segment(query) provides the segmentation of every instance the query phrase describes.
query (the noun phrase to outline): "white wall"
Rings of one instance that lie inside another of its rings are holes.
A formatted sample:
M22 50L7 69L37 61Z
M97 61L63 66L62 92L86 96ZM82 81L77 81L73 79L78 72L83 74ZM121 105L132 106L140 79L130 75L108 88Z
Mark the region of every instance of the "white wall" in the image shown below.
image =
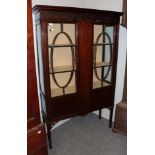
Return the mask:
M78 7L82 7L80 8L85 7L85 2L86 4L85 0L32 0L32 6L37 5L48 5L59 6L63 6Z
M84 8L88 8L104 10L108 10L121 12L122 10L122 4L123 0L32 0L32 6L39 4L45 5L64 6L68 6ZM127 33L126 29L121 26L120 25L119 41L118 58L117 71L117 75L115 97L115 104L116 104L121 101L123 92L124 76L125 69L126 51ZM102 113L102 117L109 119L109 110L104 109ZM96 114L98 114L98 110L97 112L93 112ZM114 108L114 113L115 115L115 106ZM64 122L60 122L61 125ZM114 119L114 115L113 116Z
M122 4L123 0L32 0L32 6L37 5L45 5L62 6L68 6L84 8L90 8L104 10L121 11L122 9Z
M122 4L123 0L85 0L86 2L86 8L90 8L102 10L107 10L118 11L118 12L122 11Z

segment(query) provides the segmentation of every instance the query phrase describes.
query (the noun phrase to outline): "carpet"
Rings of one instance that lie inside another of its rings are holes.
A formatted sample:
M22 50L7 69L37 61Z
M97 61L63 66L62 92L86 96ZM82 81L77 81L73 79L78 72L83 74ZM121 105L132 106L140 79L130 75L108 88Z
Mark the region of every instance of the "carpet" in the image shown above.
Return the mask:
M73 118L64 124L52 130L52 140L53 146L52 150L49 150L49 155L126 155L127 153L127 137L122 135L118 133L113 133L111 128L108 127L108 120L107 120L103 118L99 120L97 115L91 113L83 117L77 117Z

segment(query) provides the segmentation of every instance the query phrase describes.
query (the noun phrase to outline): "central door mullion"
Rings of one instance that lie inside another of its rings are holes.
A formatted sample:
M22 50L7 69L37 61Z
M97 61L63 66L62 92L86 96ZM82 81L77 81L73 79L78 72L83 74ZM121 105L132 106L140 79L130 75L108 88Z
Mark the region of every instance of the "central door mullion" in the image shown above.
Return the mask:
M80 97L80 112L81 114L85 114L89 112L90 108L90 99L92 84L92 76L93 60L93 25L91 22L87 22L83 21L78 23L78 31L79 53L78 52L79 56L80 76Z

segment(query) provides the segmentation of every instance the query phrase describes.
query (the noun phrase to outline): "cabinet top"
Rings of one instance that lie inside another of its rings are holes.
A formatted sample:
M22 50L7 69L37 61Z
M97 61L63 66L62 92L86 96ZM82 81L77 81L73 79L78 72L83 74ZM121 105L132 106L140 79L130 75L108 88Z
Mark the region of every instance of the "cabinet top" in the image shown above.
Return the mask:
M33 8L33 12L46 11L54 11L67 12L82 13L89 13L98 14L107 15L118 16L122 16L123 14L123 12L119 12L104 10L88 9L84 8L68 7L59 6L55 6L41 5L35 5Z
M54 22L71 22L84 21L102 23L104 22L105 25L110 25L119 24L120 16L124 14L121 12L108 11L102 10L89 9L70 7L51 6L43 5L37 5L33 7L33 12L35 15L35 19L36 23L41 22L39 21Z

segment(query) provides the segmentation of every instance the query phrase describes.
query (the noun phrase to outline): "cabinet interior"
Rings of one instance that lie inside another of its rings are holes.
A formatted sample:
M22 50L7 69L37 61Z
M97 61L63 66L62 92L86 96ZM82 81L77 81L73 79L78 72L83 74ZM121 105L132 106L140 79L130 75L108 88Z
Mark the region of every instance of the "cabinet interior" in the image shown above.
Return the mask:
M49 71L50 81L51 93L51 97L53 97L74 93L76 93L76 71L77 65L76 61L77 55L77 46L78 44L76 36L76 24L72 23L48 23L48 38L49 60ZM93 43L93 86L92 90L93 89L104 87L111 85L112 61L114 41L113 38L114 31L113 26L97 25L94 24L93 29L94 34Z
M112 71L112 67L113 49L114 42L113 40L114 36L113 38L114 33L113 26L99 25L94 25L94 37L93 60L93 89L104 87L111 85L111 80L112 74L111 76Z
M77 46L75 34L76 34L76 25L73 23L49 23L48 26L48 39L49 59L49 65L50 81L51 93L51 97L53 97L74 93L76 93L76 50Z

